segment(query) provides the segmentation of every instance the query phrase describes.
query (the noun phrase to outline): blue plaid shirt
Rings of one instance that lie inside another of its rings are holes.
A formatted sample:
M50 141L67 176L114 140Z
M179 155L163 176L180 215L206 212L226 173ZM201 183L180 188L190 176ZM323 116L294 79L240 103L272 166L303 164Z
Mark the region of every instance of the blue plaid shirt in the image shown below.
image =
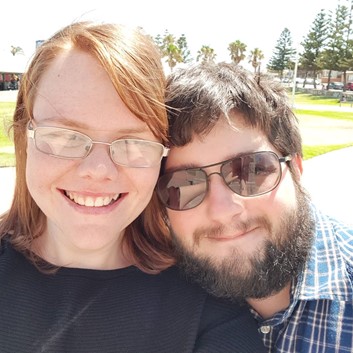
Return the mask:
M290 305L287 310L278 313L270 319L262 320L256 313L252 311L259 323L259 329L269 353L340 353L353 352L353 290L352 286L353 274L353 229L335 220L324 215L313 207L316 223L316 236L308 262L304 271L299 277L297 283L292 285Z

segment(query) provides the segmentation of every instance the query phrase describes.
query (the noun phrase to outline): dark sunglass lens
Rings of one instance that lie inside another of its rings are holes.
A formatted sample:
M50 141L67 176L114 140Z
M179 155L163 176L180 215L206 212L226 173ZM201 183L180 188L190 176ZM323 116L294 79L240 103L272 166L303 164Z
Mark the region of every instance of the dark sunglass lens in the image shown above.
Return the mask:
M277 183L280 177L280 165L277 157L274 153L268 152L255 153L254 156L253 161L250 161L250 167L253 163L255 166L251 172L251 178L256 186L248 191L249 195L265 193L273 189L273 188Z
M193 208L199 205L204 199L207 189L206 173L201 170L183 170L171 173L167 173L160 178L157 185L157 189L158 195L164 205L173 210L185 210Z
M233 191L238 194L244 196L253 196L265 193L273 189L276 185L280 177L280 167L277 156L271 152L259 152L233 159L232 161L228 162L222 166L222 174L226 182Z
M242 187L241 183L242 177L242 162L241 158L235 158L230 161L223 164L221 168L221 173L224 179L225 183L229 186L231 190L240 195L242 194L241 187Z

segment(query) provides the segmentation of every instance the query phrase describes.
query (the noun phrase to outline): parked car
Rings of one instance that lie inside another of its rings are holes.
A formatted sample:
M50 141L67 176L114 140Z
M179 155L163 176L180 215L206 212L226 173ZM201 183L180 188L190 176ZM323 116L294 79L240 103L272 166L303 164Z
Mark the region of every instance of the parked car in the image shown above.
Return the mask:
M346 85L346 90L353 91L353 82L348 82Z
M331 82L329 83L327 88L329 89L338 90L343 90L344 84L341 82Z
M312 78L306 78L306 84L311 84L309 85L314 84L314 79Z
M8 90L18 90L18 82L16 81L11 81L8 85Z

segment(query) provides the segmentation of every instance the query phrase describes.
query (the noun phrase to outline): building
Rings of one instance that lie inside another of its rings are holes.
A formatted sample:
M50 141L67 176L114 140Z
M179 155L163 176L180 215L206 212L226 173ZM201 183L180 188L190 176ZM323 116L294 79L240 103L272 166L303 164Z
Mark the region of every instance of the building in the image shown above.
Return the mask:
M9 53L8 54L0 53L0 90L11 90L18 89L18 86L20 83L22 75L25 71L27 64L27 58L23 55L16 55L14 56Z

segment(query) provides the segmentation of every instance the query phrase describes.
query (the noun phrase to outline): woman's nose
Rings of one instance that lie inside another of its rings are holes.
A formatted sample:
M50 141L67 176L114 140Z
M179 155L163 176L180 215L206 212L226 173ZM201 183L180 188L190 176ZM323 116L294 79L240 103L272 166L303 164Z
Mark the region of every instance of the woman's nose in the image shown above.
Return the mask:
M93 144L93 145L89 153L85 158L80 161L79 172L82 177L88 177L100 180L111 179L115 177L117 173L117 165L113 161L110 154L110 149L108 145L104 144Z

